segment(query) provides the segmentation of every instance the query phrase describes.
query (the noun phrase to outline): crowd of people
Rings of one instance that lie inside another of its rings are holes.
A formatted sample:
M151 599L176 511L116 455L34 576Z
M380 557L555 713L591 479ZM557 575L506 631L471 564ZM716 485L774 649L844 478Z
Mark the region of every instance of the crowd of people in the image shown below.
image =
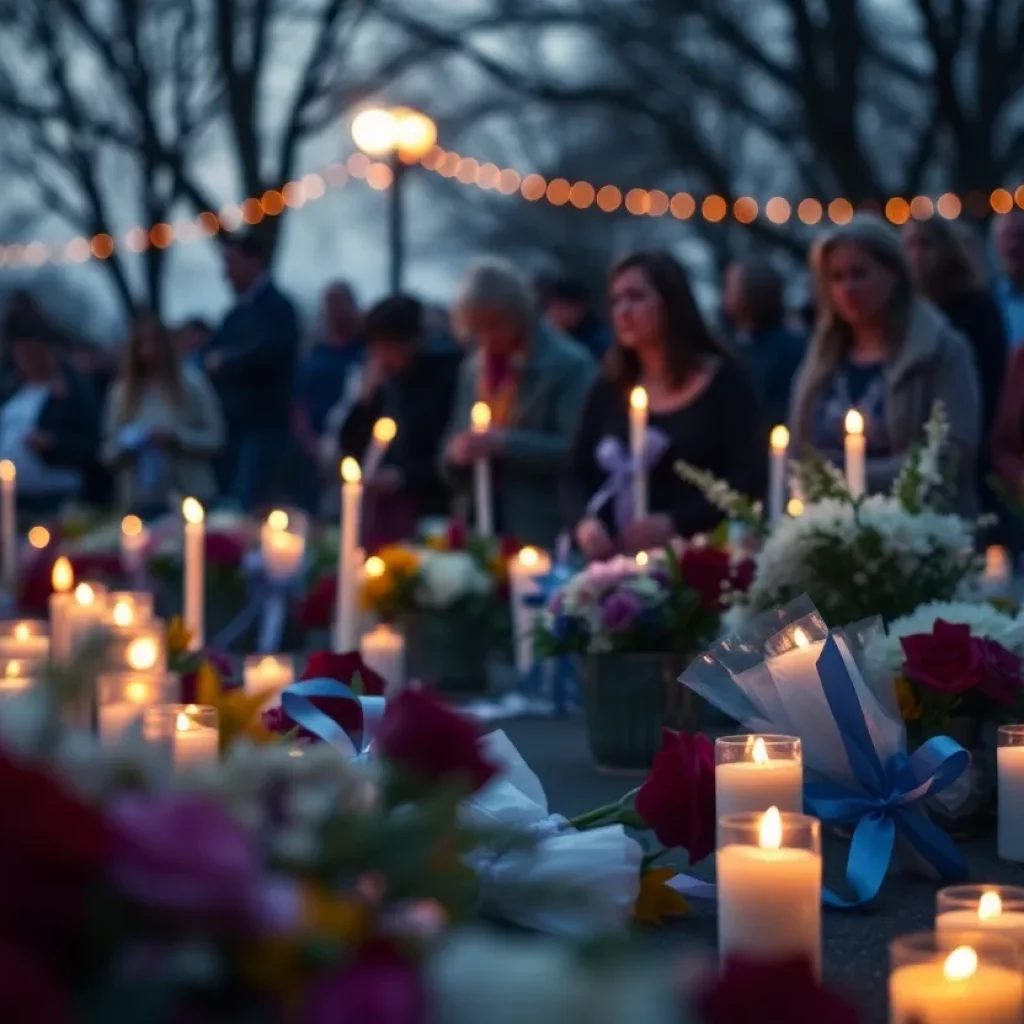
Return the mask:
M673 469L678 459L707 470L755 500L766 490L768 431L785 422L795 451L809 445L841 464L845 412L856 407L865 419L868 489L887 489L939 400L949 421L958 509L966 514L996 507L987 480L993 471L1015 495L1024 485L1024 210L997 219L992 231L998 272L990 274L986 241L964 224L936 219L909 223L901 233L868 214L822 232L809 255L815 298L812 310L787 311L785 279L767 259L737 262L723 276L719 322L703 315L686 271L668 251L636 252L611 267L605 303L570 276L526 280L513 265L493 258L479 262L464 276L449 317L408 295L393 295L362 312L351 287L339 282L326 291L316 340L305 346L295 305L275 285L259 236L236 234L224 239L224 271L237 298L224 321L214 328L195 318L172 329L150 313L134 318L116 372L70 360L39 302L26 293L13 297L3 315L0 455L17 465L19 510L35 522L76 501L152 517L172 509L184 494L254 512L278 503L306 508L312 514L337 515L339 458L364 455L379 417L392 417L398 430L382 464L366 478L368 544L405 537L421 517L468 513L473 464L485 456L491 463L496 527L523 542L549 546L565 532L588 559L643 549L714 528L721 514ZM629 441L629 393L638 385L647 390L649 423L659 439L649 463L649 510L641 517L617 517L615 502L594 503ZM471 429L471 407L482 400L491 408L490 429Z

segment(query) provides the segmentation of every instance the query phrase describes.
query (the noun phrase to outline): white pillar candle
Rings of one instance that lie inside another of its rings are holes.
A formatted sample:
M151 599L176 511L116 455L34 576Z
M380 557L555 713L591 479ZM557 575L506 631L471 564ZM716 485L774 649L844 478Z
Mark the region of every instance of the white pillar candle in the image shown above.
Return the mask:
M337 577L334 646L335 652L344 653L356 650L358 639L357 627L358 617L358 595L361 565L359 541L361 529L361 508L363 492L361 468L354 458L346 457L341 464L342 487L341 536Z
M39 662L26 662L19 659L10 659L5 662L0 673L0 700L8 698L25 692L35 684L36 678L35 673L39 666Z
M183 500L182 511L184 520L183 611L184 623L190 634L189 650L201 650L205 643L204 629L205 619L204 599L205 587L205 513L201 504L194 498L189 497Z
M148 626L153 617L153 595L147 592L120 591L107 594L107 611L110 624L117 628L124 629Z
M399 692L405 686L405 639L399 631L385 624L378 624L370 632L363 634L360 645L360 653L365 665L383 677L387 684L387 694Z
M74 574L70 561L62 555L55 561L51 576L51 582L53 590L49 603L51 647L51 659L58 665L65 665L70 657L70 636L68 630L68 610L73 600Z
M719 816L749 812L763 813L773 806L784 812L800 814L803 810L803 770L801 744L799 738L773 735L759 736L728 736L715 740L715 756L716 812Z
M493 512L493 501L490 460L482 456L474 461L474 495L476 532L480 537L489 538L494 535ZM489 432L491 421L491 411L486 402L476 402L471 408L471 428L474 433L485 434Z
M41 662L48 658L50 650L50 639L46 630L46 623L40 620L18 620L0 624L0 659L21 659L31 662Z
M997 597L1004 596L1009 589L1012 579L1012 568L1010 556L1006 548L998 545L991 545L985 551L985 566L982 581L982 588L987 597Z
M97 680L98 700L98 724L100 740L105 744L117 744L129 728L141 719L146 709L167 701L171 695L172 678L165 675L148 672L116 672L101 674Z
M521 675L528 671L533 662L533 633L537 619L543 609L528 607L526 600L539 592L538 580L550 574L552 565L550 554L532 547L525 547L516 555L509 559L508 566L509 591L514 637L516 668ZM642 554L646 565L647 554L642 552L637 555L638 565Z
M122 518L120 538L120 556L122 568L126 574L135 575L141 573L144 561L144 553L149 541L149 533L140 518L135 515L129 515Z
M85 639L95 631L104 628L107 624L106 588L100 584L84 581L76 586L66 610L67 640L69 655L73 657L77 649Z
M645 388L637 386L633 388L630 394L629 427L630 454L634 469L633 480L634 518L639 519L648 516L648 489L647 472L643 463L644 443L648 419L648 396Z
M143 735L146 741L160 748L168 755L175 770L197 768L216 763L219 757L219 730L217 709L209 706L171 704L147 708L143 714Z
M1001 859L1017 862L1024 862L1024 725L1003 725L997 729L997 852Z
M382 417L376 421L373 427L371 440L364 455L363 462L363 476L368 480L372 478L380 467L389 446L397 435L397 424L391 417Z
M246 657L243 666L243 681L246 694L265 697L268 705L276 704L281 691L295 681L295 673L293 661L290 657L279 655L252 655Z
M846 483L850 494L855 498L863 497L866 487L866 469L865 464L866 450L864 417L854 408L847 412L845 419L845 442L844 446Z
M771 430L770 441L770 473L768 510L770 523L774 524L780 521L786 508L786 476L788 447L790 438L788 429L781 424Z
M765 813L732 815L720 819L721 844L717 852L719 950L723 961L734 953L752 959L775 960L804 957L820 975L821 953L821 902L822 870L819 821L806 815L782 814L775 807Z
M944 888L937 894L936 933L962 933L974 931L999 934L1011 939L1024 953L1024 888L1013 886L987 885L963 885Z
M893 942L893 968L889 980L890 1024L1020 1024L1024 1002L1024 981L1019 970L1019 960L1012 942L999 936L973 933L946 933L935 936L933 949L905 958L911 962L899 963L897 951L903 939Z
M303 520L283 510L278 509L271 512L261 528L261 554L265 571L271 579L280 582L293 579L301 570L305 554L305 533Z
M2 560L3 584L8 591L13 591L17 584L16 497L16 466L11 460L1 460L0 465L0 560Z

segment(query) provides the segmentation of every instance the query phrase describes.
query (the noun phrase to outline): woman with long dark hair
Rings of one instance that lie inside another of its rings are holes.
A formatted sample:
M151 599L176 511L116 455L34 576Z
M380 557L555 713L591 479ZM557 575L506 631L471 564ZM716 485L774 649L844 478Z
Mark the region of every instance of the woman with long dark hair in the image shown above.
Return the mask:
M761 499L765 487L767 458L757 396L747 370L725 351L710 331L698 307L684 268L668 252L648 251L630 255L614 266L610 278L610 302L615 341L605 360L602 373L590 389L571 453L564 488L565 510L578 547L590 559L604 558L618 550L633 552L657 547L676 535L687 537L713 529L723 515L675 471L674 464L681 459L718 477L752 499ZM606 437L628 446L630 394L637 385L647 391L648 427L662 435L661 451L648 467L648 513L623 523L610 502L597 511L588 511L588 505L607 479L607 468L598 451Z

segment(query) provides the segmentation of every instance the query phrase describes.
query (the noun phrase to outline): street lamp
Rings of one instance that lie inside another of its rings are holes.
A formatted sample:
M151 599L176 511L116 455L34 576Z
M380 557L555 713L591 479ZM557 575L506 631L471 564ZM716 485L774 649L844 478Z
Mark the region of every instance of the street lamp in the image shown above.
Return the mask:
M420 161L435 144L437 136L436 123L426 115L410 108L396 107L388 109L366 109L355 117L352 124L352 137L357 147L369 156L387 157L392 171L392 181L389 213L390 267L390 286L393 294L401 290L404 255L404 238L402 190L406 170Z

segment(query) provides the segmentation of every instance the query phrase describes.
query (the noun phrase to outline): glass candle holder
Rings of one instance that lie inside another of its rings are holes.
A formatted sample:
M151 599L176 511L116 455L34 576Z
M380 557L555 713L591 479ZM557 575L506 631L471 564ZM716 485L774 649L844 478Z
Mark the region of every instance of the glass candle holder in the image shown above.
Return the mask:
M250 655L245 657L243 667L243 677L244 687L247 694L265 696L269 705L275 703L280 691L294 682L295 678L294 662L290 656L276 655Z
M406 680L405 673L405 638L400 630L387 624L379 623L371 630L363 634L360 643L360 653L366 666L379 674L387 682L387 692L391 694L396 693L403 688Z
M308 517L301 511L290 509L275 509L269 513L261 528L260 538L262 559L265 572L271 580L282 582L291 580L300 572L305 556Z
M141 720L143 713L147 708L168 702L177 696L177 676L160 676L152 673L117 672L101 674L97 681L98 711L97 717L100 740L106 744L119 742L128 730Z
M1020 813L1024 804L1024 725L1001 725L997 731L997 797L998 809L997 852L1001 859L1017 862L1024 862L1024 814Z
M153 594L142 591L121 591L108 594L108 612L110 624L117 628L139 628L150 624L153 618Z
M147 708L143 713L143 735L145 740L163 753L176 770L190 769L216 763L219 756L219 724L217 708L201 705L168 704Z
M1020 972L1020 955L1013 941L996 933L944 931L919 933L896 938L891 945L891 971L889 980L890 1024L1019 1024L1024 1006L1024 977Z
M40 620L22 619L24 620L11 620L0 623L0 659L19 658L39 662L49 658L50 648L49 627L47 622Z
M41 661L14 658L0 660L0 700L15 696L28 690L35 684L37 672L41 669Z
M1004 935L1017 943L1024 951L1024 887L1005 885L960 885L943 888L937 893L936 912L936 931L940 933L949 931L964 932L973 930Z
M717 854L718 912L719 951L723 961L733 953L752 959L777 960L792 957L805 957L821 975L821 910L822 864L819 820L808 815L781 812L774 806L763 813L728 814L719 818L719 844Z
M108 672L126 672L149 673L159 676L166 675L166 629L162 619L151 619L148 625L137 627L111 627L109 631L110 645L107 653L106 668Z
M800 814L803 809L803 771L801 742L798 738L779 735L738 735L718 738L715 742L715 764L716 806L719 817L747 812L764 812L773 806L784 812Z

